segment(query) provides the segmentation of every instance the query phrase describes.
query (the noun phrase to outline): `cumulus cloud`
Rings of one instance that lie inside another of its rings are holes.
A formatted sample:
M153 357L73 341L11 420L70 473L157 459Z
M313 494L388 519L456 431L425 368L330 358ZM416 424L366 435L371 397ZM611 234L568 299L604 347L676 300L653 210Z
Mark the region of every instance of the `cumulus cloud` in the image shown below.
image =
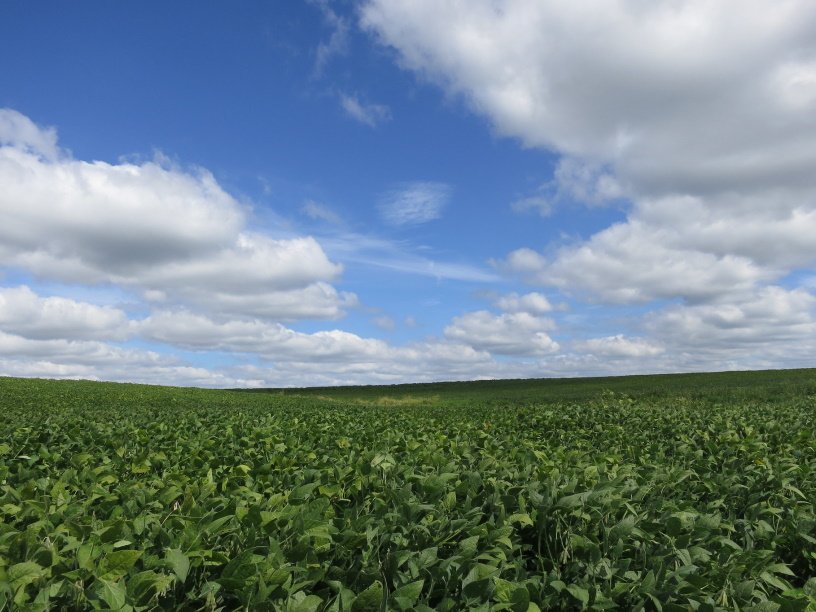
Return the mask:
M665 349L643 338L633 338L627 337L622 334L617 335L591 339L575 342L573 348L586 352L592 355L610 358L631 358L652 357L663 353Z
M78 378L96 380L110 380L174 385L219 387L230 386L256 386L257 382L247 378L237 378L206 368L193 366L176 357L148 350L118 347L105 342L85 340L49 339L32 339L0 331L0 371L9 376L31 376L53 378Z
M29 118L15 110L7 108L0 108L0 146L8 146L50 159L56 159L59 154L59 148L57 144L57 134L55 128L44 128L37 125Z
M657 298L682 298L692 301L715 298L728 292L739 292L785 276L790 270L810 266L816 259L811 237L816 234L816 210L805 203L796 206L787 193L777 193L738 198L732 194L704 200L689 195L639 201L627 220L599 232L586 241L561 247L550 260L529 249L520 249L510 254L502 264L504 269L521 275L534 283L555 285L573 292L583 291L611 302L642 302Z
M211 318L201 313L187 310L156 310L142 319L130 319L119 309L58 297L41 297L27 287L0 289L0 367L5 375L122 380L183 385L220 386L283 386L382 381L395 382L471 377L474 371L489 372L495 363L489 353L464 344L433 339L405 346L394 346L380 339L363 337L337 329L310 333L297 332L279 323L259 319ZM249 356L262 365L254 371L246 366L206 367L191 365L183 356L186 350L201 353L222 352ZM117 345L120 340L137 340L154 348L148 349Z
M775 284L816 265L816 172L816 5L806 0L749 0L738 7L723 1L680 0L565 3L522 0L491 2L366 0L360 21L381 43L394 49L398 63L465 101L470 108L489 119L497 132L561 155L552 180L512 205L517 210L535 210L546 216L563 200L595 205L627 198L626 218L584 239L539 251L523 245L495 264L498 270L593 301L624 304L666 301L642 320L642 337L615 335L572 343L572 352L556 356L562 370L597 371L603 358L612 358L622 371L646 358L655 371L806 365L814 350L812 294L804 288L785 289Z
M235 199L223 190L211 174L201 169L186 171L157 161L113 164L75 160L66 154L43 156L37 148L57 141L53 131L40 129L18 114L0 125L0 142L11 143L0 147L0 210L0 265L20 267L42 278L85 284L112 283L168 302L195 302L203 309L216 304L222 312L231 307L232 314L297 318L330 311L336 316L346 304L354 301L353 295L339 294L328 283L339 276L342 268L329 260L319 243L311 237L278 239L246 229L245 212ZM284 312L259 307L259 303L286 304ZM298 298L318 297L317 305L302 300L298 309Z
M363 124L373 128L387 121L391 118L391 113L388 106L377 104L361 102L357 96L345 94L341 93L339 97L341 106L348 116Z
M408 226L422 224L440 217L442 210L450 198L451 189L447 184L436 182L415 182L405 184L385 194L379 206L380 214L386 223L393 226Z
M799 340L813 341L816 336L816 296L804 289L787 289L777 286L768 286L754 293L731 298L726 302L689 305L673 305L648 316L647 327L655 335L676 346L687 349L696 345L716 346L721 349L743 347L753 348L758 345L770 345Z
M140 323L139 331L145 338L192 350L220 350L235 353L248 353L258 356L262 363L258 366L241 366L236 369L235 377L267 381L268 386L287 386L335 384L359 384L410 382L446 379L468 379L480 374L486 376L500 366L487 351L466 343L433 339L404 346L394 346L382 340L362 337L345 331L335 330L308 333L298 332L279 324L254 320L218 322L199 314L183 311L158 311Z
M553 306L547 298L547 297L537 292L531 292L526 294L520 295L514 292L506 295L497 297L495 301L496 307L506 312L514 313L525 312L534 315L544 314L553 310Z
M552 183L542 192L520 200L515 208L547 212L559 195L594 205L625 196L633 200L627 220L555 253L549 260L527 248L512 252L505 264L540 283L585 290L601 299L622 302L677 297L691 299L709 298L777 278L794 268L814 264L814 251L808 239L816 229L816 121L816 5L806 0L790 0L781 4L762 0L751 0L735 10L731 3L693 0L560 3L519 0L503 3L479 0L473 2L370 0L363 5L361 24L396 52L399 63L462 97L473 110L489 117L498 132L563 155Z
M609 169L597 164L570 157L563 157L556 165L553 179L542 184L535 193L514 201L510 206L517 212L537 211L543 217L550 215L558 204L573 202L593 206L599 206L621 201L625 192L618 180Z
M446 338L492 353L502 355L538 355L556 352L560 347L546 332L551 331L555 324L549 319L538 317L526 312L505 313L500 315L495 315L487 311L482 310L467 313L454 318L451 324L445 328L444 333Z
M40 297L26 285L14 288L0 288L0 330L29 339L38 340L56 339L79 340L123 340L131 334L129 322L124 312L110 306L99 306L62 297Z
M395 0L369 0L362 9L362 24L397 51L400 63L463 96L477 112L487 114L501 133L519 138L527 145L550 148L586 160L612 161L641 183L668 179L666 173L679 169L684 190L711 188L718 182L705 179L713 174L726 179L732 171L748 176L765 162L799 160L798 173L805 175L813 154L812 139L816 127L810 119L813 109L816 9L808 0L790 0L781 4L764 0L748 0L737 10L729 2L690 0L644 3L639 1L566 3L523 0L501 3L484 0L469 2L422 0L406 3ZM767 121L769 116L784 114L786 122ZM729 190L734 181L721 183Z
M371 359L388 351L388 345L380 340L362 338L354 334L338 330L324 331L308 334L294 331L278 323L268 323L258 320L234 320L218 322L202 315L184 311L159 311L152 314L140 324L140 331L145 337L181 347L197 350L219 350L254 353L273 360L298 361L313 359L319 361Z

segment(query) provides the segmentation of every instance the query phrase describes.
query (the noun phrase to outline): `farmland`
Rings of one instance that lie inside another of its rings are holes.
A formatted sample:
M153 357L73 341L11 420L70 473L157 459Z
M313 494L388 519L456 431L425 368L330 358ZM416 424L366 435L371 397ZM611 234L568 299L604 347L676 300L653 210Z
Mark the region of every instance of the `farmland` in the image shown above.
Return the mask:
M70 381L0 379L0 609L47 609L458 610L616 609L627 610L816 610L816 370L539 381L518 381L240 392Z

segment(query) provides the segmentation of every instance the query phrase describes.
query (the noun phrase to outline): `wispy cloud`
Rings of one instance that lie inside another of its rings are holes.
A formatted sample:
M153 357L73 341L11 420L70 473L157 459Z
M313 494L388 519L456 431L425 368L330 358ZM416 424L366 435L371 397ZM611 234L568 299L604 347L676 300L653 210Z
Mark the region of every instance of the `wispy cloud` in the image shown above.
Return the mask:
M367 104L360 101L358 97L341 93L339 96L341 106L348 116L372 128L377 126L391 119L391 113L388 106L377 104Z
M451 189L448 184L437 182L412 182L404 185L385 194L379 206L381 217L389 226L400 226L417 225L439 218L444 207L450 199Z
M359 265L390 270L396 272L428 277L440 280L455 280L469 282L499 282L502 277L488 269L468 263L435 260L415 253L417 248L403 241L394 241L352 232L344 232L331 235L318 235L320 243L330 255L349 265Z
M315 52L314 76L319 78L322 74L331 58L338 55L347 53L350 28L347 20L335 12L329 5L328 0L312 0L312 4L316 5L320 10L324 21L331 29L331 33L328 39L320 42Z
M333 225L338 225L342 224L342 219L331 209L327 206L313 200L307 200L301 207L301 212L308 217L312 219L326 222Z

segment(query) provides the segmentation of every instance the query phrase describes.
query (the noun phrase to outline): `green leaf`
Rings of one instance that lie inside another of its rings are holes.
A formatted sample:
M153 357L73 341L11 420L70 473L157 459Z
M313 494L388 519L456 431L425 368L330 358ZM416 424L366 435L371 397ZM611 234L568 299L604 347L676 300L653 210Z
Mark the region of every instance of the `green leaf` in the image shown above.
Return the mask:
M376 581L357 595L351 606L351 612L376 612L380 610L383 596L383 586L380 581Z
M319 485L319 483L308 483L297 487L292 490L289 495L289 503L300 503L306 500Z
M127 574L142 555L144 551L136 550L119 550L108 554L102 560L99 565L99 576L111 580L117 580Z
M675 516L670 516L666 522L666 532L668 536L675 537L679 536L682 531L682 523L681 519Z
M388 471L392 469L396 466L396 461L390 454L386 453L378 453L371 462L371 467L378 468L384 471Z
M399 605L400 609L405 610L412 608L419 598L421 594L424 583L424 579L420 579L398 588L392 594L394 601Z
M588 492L579 493L565 496L559 499L556 503L556 507L567 509L574 509L582 505L586 500L589 494Z
M179 549L167 549L165 556L165 566L172 570L180 583L184 583L188 574L190 566L190 559Z
M126 589L122 581L116 582L100 578L97 582L96 592L100 599L106 603L112 610L121 610L126 604L126 598L127 594Z
M512 524L516 523L525 526L533 526L534 522L533 521L528 513L518 513L510 515L508 522Z
M767 567L765 571L771 572L775 574L781 574L795 577L795 573L787 566L785 564L777 563L778 564L773 564Z
M164 593L173 581L173 577L168 575L161 574L148 570L136 574L127 580L127 592L133 602L137 605L146 606L153 597Z
M7 580L13 590L17 590L40 579L48 574L48 570L33 562L29 561L12 565L7 571Z
M323 603L323 601L319 596L313 595L307 595L301 591L300 591L292 596L286 606L286 612L317 612Z
M573 597L580 601L584 605L588 605L590 596L589 592L586 588L575 585L568 585L566 589Z
M790 588L790 585L774 575L766 571L760 573L759 577L763 582L780 590L780 591L784 591Z

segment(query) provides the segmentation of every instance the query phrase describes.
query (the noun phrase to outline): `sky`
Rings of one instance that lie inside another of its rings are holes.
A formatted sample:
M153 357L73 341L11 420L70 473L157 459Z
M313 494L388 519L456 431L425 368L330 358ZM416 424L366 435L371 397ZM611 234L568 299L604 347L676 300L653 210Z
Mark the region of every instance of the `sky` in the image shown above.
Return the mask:
M218 387L281 387L804 367L816 366L816 6L811 0L411 0L344 0L110 3L11 0L0 4L0 375L91 379Z

